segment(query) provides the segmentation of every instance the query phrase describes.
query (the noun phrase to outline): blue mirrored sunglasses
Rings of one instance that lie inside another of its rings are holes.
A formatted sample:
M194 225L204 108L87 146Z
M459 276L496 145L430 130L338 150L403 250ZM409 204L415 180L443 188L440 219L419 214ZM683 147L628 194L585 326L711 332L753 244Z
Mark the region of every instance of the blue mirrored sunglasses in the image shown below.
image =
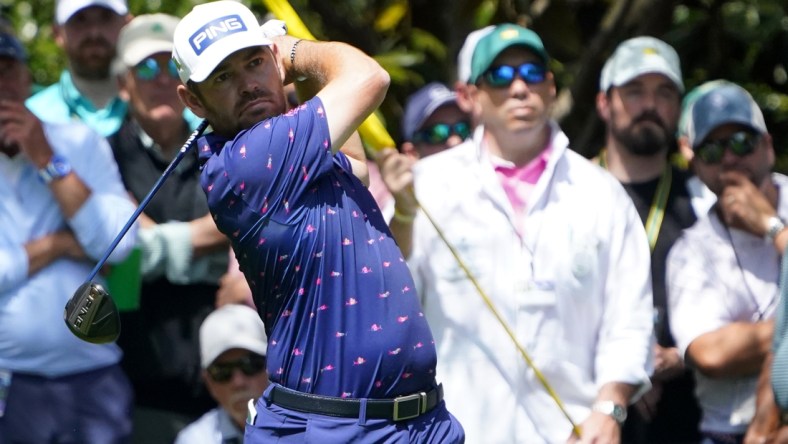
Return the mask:
M144 81L150 81L156 78L163 70L160 64L156 59L150 57L145 59L135 66L133 70L134 73L137 78ZM169 76L176 79L179 78L177 67L172 59L169 59L167 63L167 67L166 71Z
M695 150L700 160L707 164L718 164L722 159L727 148L734 154L739 157L743 157L752 153L755 149L759 140L759 136L746 131L741 131L735 133L726 139L707 141L698 146Z
M461 121L453 124L439 123L432 125L416 132L413 137L413 142L419 143L440 144L446 143L453 133L455 134L464 140L470 135L470 123L466 121Z
M518 66L506 65L500 65L489 68L482 76L489 85L496 88L508 87L515 79L518 75L528 84L537 84L545 81L547 70L545 66L537 63L527 62Z

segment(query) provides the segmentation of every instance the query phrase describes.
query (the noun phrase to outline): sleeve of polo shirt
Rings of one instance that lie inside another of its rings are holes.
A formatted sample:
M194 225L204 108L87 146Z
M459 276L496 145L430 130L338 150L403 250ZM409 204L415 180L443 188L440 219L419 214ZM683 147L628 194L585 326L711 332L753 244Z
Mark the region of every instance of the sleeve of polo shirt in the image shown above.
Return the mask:
M709 256L708 252L697 238L684 235L675 243L668 256L667 271L668 304L671 322L670 328L683 358L690 343L700 335L717 329L732 321L726 305L725 296L728 292L722 277L716 275L714 265Z
M225 165L228 176L238 189L234 191L254 206L267 202L268 208L289 207L288 211L294 209L291 204L297 201L300 196L312 189L315 181L333 168L333 157L327 123L323 106L319 98L315 97L285 114L262 122L238 136L225 155Z
M598 341L596 359L597 387L612 382L628 383L641 387L632 402L651 386L649 376L653 369L653 304L652 300L649 245L642 224L633 205L623 189L615 183L614 203L611 218L613 224L610 234L608 271L606 277L603 317Z
M5 292L18 285L27 279L28 269L28 258L25 250L22 245L10 246L11 245L0 248L0 293Z
M216 252L197 258L193 257L192 232L189 222L169 222L138 230L138 236L139 244L142 254L141 272L144 279L149 281L164 275L172 283L183 285L198 283L216 283L222 275L226 272L228 264L228 254L224 251Z
M90 196L68 223L87 255L96 260L100 259L132 215L135 209L127 194L122 182L108 142L102 137L90 130L81 131L77 128L68 128L70 137L62 146L62 151L71 163L75 172L91 191ZM109 264L122 261L130 252L136 242L136 223L119 243L108 260ZM58 143L48 135L48 139L54 145Z

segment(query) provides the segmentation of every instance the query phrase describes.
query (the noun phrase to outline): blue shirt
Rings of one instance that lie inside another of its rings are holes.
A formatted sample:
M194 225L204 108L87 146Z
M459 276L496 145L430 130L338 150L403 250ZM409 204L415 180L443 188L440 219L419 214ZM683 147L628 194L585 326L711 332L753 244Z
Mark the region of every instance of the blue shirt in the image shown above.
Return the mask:
M128 108L127 103L118 97L114 97L104 108L97 109L90 100L86 99L76 87L69 71L64 70L58 82L35 94L26 101L27 106L40 120L55 123L64 123L75 120L81 121L103 136L106 137L116 132L122 124Z
M68 330L63 319L64 306L93 268L134 211L134 206L127 197L109 146L105 140L82 124L54 125L44 123L44 130L53 150L68 159L73 169L91 190L91 195L71 219L65 219L50 189L38 177L36 168L21 154L10 159L0 152L0 368L55 377L100 368L119 362L122 353L115 344L95 345L80 340ZM24 245L45 235L70 228L92 261L61 258L28 277L28 258ZM109 260L112 264L129 253L135 242L135 228L120 243Z
M27 106L40 120L55 123L66 123L72 121L81 121L103 136L107 137L117 132L124 121L128 108L128 103L116 96L103 108L97 109L93 103L82 95L75 85L69 71L64 70L58 82L36 93L25 102ZM182 112L192 130L202 121L187 108Z
M219 230L229 236L240 265L250 283L257 308L265 324L269 339L268 368L271 381L298 391L340 397L365 398L387 398L426 389L435 377L436 354L432 335L423 316L410 272L370 192L352 173L348 159L341 152L333 156L323 106L318 97L287 113L261 122L228 141L211 134L199 141L201 158L206 161L201 180Z

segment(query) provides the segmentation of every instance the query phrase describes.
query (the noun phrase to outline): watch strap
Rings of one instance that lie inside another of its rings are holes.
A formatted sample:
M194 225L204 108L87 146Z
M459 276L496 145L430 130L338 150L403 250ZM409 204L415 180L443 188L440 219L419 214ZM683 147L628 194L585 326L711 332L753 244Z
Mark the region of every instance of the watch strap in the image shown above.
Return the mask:
M618 424L622 425L625 421L627 417L627 409L624 405L617 404L609 400L602 400L600 401L596 401L592 406L592 410L612 417Z
M770 241L774 241L778 234L786 228L786 224L777 216L770 216L767 221L767 230L765 238Z
M45 167L38 170L38 175L44 184L48 184L54 180L62 178L69 174L72 170L71 165L65 157L55 154L51 158Z

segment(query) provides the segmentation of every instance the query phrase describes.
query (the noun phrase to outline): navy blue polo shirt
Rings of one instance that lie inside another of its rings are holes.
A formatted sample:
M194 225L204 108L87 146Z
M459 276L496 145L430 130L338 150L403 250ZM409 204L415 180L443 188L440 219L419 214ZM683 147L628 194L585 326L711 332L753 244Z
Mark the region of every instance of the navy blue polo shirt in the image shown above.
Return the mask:
M416 392L429 387L435 377L436 355L432 334L422 312L409 269L368 189L353 175L347 157L341 153L333 154L322 102L315 97L289 113L265 120L228 141L211 134L198 141L204 166L201 181L218 228L231 239L239 264L249 283L269 337L268 368L272 381L301 392L340 397L385 398Z

